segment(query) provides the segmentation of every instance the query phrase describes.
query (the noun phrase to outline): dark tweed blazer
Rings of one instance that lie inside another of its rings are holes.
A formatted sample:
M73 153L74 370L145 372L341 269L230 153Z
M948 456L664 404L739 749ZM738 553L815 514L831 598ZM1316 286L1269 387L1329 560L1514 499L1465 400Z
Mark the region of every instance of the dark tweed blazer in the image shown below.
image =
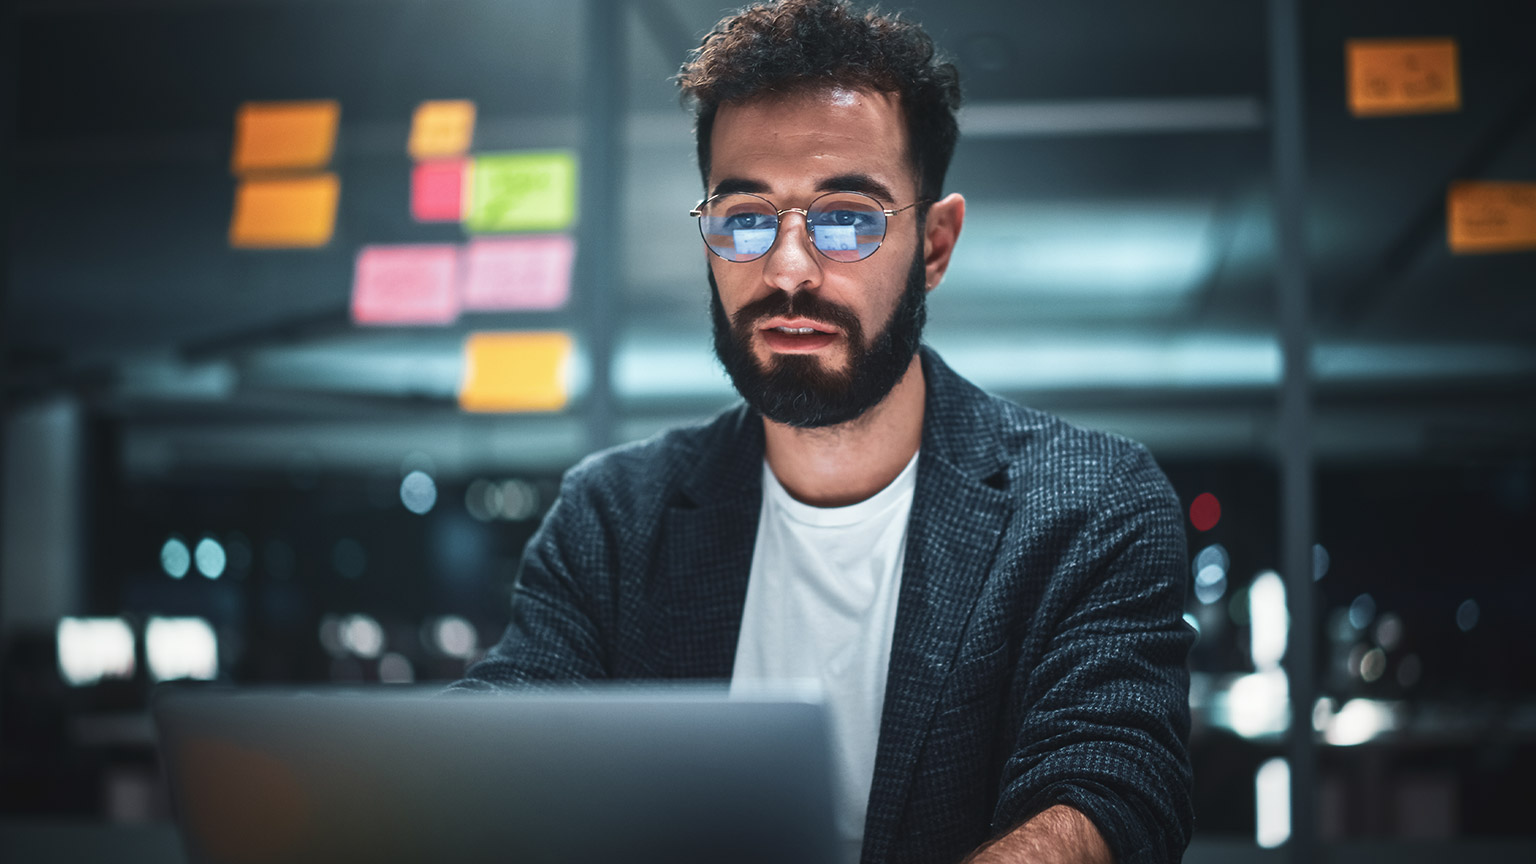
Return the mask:
M1191 832L1187 655L1194 633L1181 619L1187 569L1180 506L1146 449L1125 439L1068 425L1056 418L983 394L924 347L926 414L862 857L862 862L953 862L1055 802L1071 805L1093 820L1120 862L1177 861ZM526 549L505 636L455 687L480 689L556 679L726 679L731 675L759 515L764 437L760 416L742 405L711 420L589 457L566 474L559 498Z

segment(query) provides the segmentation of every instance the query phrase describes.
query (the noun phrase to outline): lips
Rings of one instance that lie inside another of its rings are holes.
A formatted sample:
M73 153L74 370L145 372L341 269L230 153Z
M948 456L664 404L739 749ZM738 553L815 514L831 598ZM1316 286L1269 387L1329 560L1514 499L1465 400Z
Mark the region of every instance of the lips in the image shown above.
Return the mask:
M825 325L812 322L794 321L786 323L770 322L770 326L761 329L762 338L769 349L777 353L806 353L818 351L832 344L840 338L840 334Z
M840 331L834 326L806 318L791 318L775 317L767 321L761 329L789 335L798 335L807 336L819 334L828 335L839 335Z

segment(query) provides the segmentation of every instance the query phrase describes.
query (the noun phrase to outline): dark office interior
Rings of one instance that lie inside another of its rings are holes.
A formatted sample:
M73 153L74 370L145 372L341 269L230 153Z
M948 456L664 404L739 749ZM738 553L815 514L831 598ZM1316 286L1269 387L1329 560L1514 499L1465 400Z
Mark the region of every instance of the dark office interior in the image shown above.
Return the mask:
M691 125L672 80L683 57L730 7L719 0L52 0L8 4L0 49L6 227L0 299L0 857L8 861L182 861L148 707L155 686L184 677L234 685L385 686L449 683L499 638L523 548L570 468L590 453L712 415L738 398L711 352L704 257L688 210L701 198ZM956 370L992 393L1145 443L1172 482L1187 518L1195 828L1186 861L1536 860L1530 780L1536 773L1536 618L1536 103L1536 4L1516 0L929 2L885 3L918 19L959 68L966 99L949 186L969 203L953 267L930 299L926 339ZM542 287L435 310L364 293L369 250L441 250L554 237L553 245L516 247L556 268ZM521 223L513 211L431 215L422 169L453 162L575 168L559 224ZM240 128L252 107L304 103L333 119L327 154L291 172L240 162ZM531 343L553 388L487 408L471 399L478 334L561 334ZM338 193L320 223L242 224L248 186L323 176ZM456 154L417 139L424 104L473 108ZM1360 75L1382 56L1400 58L1379 80Z

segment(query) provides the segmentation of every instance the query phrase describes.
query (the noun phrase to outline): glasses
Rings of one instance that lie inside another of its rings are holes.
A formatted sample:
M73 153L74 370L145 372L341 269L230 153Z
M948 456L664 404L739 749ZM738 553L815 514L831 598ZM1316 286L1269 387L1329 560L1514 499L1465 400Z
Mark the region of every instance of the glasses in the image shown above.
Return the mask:
M697 218L701 235L708 248L718 257L731 262L750 262L765 255L776 240L783 214L793 212L803 215L813 244L822 256L837 262L860 261L872 255L883 242L888 218L925 202L920 200L899 209L885 209L874 197L858 192L837 191L817 197L807 208L778 208L765 198L749 193L725 193L702 200L689 214Z

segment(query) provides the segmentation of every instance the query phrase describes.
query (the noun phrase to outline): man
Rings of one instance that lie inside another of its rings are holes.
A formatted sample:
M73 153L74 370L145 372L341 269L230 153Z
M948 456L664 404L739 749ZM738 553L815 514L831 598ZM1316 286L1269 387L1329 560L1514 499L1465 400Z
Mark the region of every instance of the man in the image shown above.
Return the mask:
M867 862L1170 861L1181 857L1191 829L1186 657L1193 635L1181 620L1186 559L1178 504L1145 449L982 394L920 343L927 294L942 281L964 221L965 200L941 189L957 135L958 77L914 24L856 12L833 0L787 0L724 19L683 67L679 82L697 106L698 154L707 197L695 210L706 246L716 353L746 402L706 423L592 456L566 474L560 497L526 550L506 635L460 686L485 687L553 679L820 678L828 695L837 757L838 822Z

